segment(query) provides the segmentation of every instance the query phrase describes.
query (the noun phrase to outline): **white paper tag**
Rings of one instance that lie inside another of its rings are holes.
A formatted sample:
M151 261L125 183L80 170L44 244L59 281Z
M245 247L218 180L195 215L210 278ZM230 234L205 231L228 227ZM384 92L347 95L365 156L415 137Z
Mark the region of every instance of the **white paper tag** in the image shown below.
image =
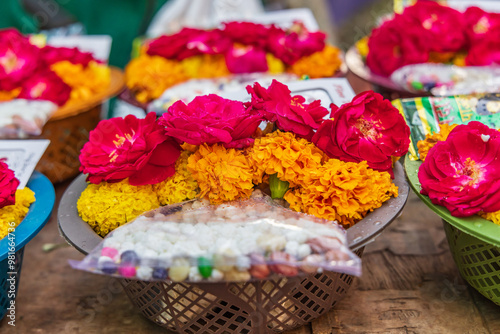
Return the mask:
M111 48L112 40L111 36L107 35L79 35L77 36L53 36L48 40L47 44L56 47L71 47L69 48L77 47L80 51L85 52L91 52L95 58L107 64L109 57Z
M346 78L328 78L326 79L315 79L290 82L286 83L292 94L293 95L301 95L306 99L306 103L310 103L315 100L321 100L321 105L329 110L330 103L333 103L339 106L345 103L351 102L355 95L355 94ZM221 94L224 98L246 102L252 99L245 89L238 91Z
M37 164L51 141L44 139L40 140L0 140L0 159L6 158L6 162L10 169L12 169L20 182L18 189L21 189L25 187Z

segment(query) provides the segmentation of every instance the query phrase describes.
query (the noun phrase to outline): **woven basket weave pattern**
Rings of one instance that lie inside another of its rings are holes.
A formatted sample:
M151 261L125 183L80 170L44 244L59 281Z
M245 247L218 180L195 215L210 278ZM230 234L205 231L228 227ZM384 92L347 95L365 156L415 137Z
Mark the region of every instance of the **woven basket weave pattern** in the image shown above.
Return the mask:
M242 283L200 283L196 284L136 281L123 279L121 282L128 296L147 318L169 330L181 333L269 333L280 332L298 327L310 322L331 309L347 292L353 281L353 276L338 273L326 272L320 274L310 275L305 278L282 278ZM363 249L356 252L361 257Z
M468 283L483 295L498 305L500 305L500 249L491 244L486 243L454 227L445 221L443 221L444 227L452 254L462 276Z

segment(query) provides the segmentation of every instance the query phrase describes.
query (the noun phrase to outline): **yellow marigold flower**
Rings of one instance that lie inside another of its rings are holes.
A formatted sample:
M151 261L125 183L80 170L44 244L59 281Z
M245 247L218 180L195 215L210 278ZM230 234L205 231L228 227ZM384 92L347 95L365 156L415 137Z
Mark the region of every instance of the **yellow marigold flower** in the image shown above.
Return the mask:
M253 167L242 151L234 149L227 149L223 146L218 144L210 145L203 144L199 146L198 150L188 158L188 163L187 167L200 187L200 197L209 199L212 204L217 204L241 198L248 198L251 194L253 190L253 182L252 182L254 171Z
M15 204L13 205L6 206L0 209L0 239L2 239L8 234L11 222L14 222L16 227L20 224L28 212L30 206L35 200L34 192L28 188L25 188L16 190L15 199Z
M204 54L202 55L194 56L184 59L180 63L184 71L189 78L194 78L198 79L205 78L213 78L226 76L230 74L229 70L227 68L224 56L222 55L214 55Z
M339 70L342 63L340 56L340 50L334 46L326 45L323 50L314 53L308 56L303 57L290 66L289 71L300 77L307 75L311 78L331 77Z
M500 225L500 211L495 211L497 212L487 212L489 213L482 212L478 215L485 219L489 220L496 224Z
M280 74L284 72L285 72L285 66L283 62L272 54L270 53L266 53L266 57L268 68L268 73L273 74Z
M4 91L0 90L0 102L7 101L9 101L16 98L19 94L21 90L21 88L15 88L15 89L8 91Z
M255 139L254 145L249 151L249 159L256 169L255 183L261 183L263 174L271 175L277 173L277 177L281 180L290 182L290 187L303 184L304 175L312 170L317 170L321 165L324 153L312 143L302 138L297 138L292 132L282 132L278 130L260 138Z
M429 151L437 142L446 140L449 134L458 124L448 125L450 124L439 124L440 130L438 133L434 133L430 135L426 135L425 140L421 140L417 142L417 146L420 159L424 161Z
M132 186L128 183L128 179L115 183L111 183L103 182L99 184L89 184L82 193L77 203L77 207L79 214L94 230L98 234L104 237L110 232L120 226L130 221L139 215L145 212L159 207L160 205L156 194L153 189L152 185Z
M51 65L51 69L67 84L72 88L71 92L70 99L67 103L72 103L86 101L94 95L103 91L110 85L111 75L110 68L107 66L91 60L86 68L81 64L73 64L68 61L61 61Z
M460 52L456 54L452 60L452 63L457 66L466 66L466 64L465 60L467 56L467 53L465 52Z
M145 103L157 98L168 88L174 85L185 81L189 78L184 71L183 67L180 62L163 58L159 56L151 56L144 54L132 60L125 68L125 78L127 87L135 94L137 101Z
M192 152L187 151L183 151L177 161L175 167L176 171L174 175L162 182L153 185L153 189L157 195L161 205L165 205L177 203L196 198L199 192L198 185L187 168L188 158Z
M290 190L285 194L284 198L293 210L302 212L330 220L335 220L347 227L352 226L369 212L378 208L391 197L398 195L398 187L393 184L389 173L376 171L368 167L366 160L360 163L346 162L335 159L330 159L323 166L310 172L304 180L304 186Z
M188 151L192 153L197 152L195 151L199 148L197 147L199 146L186 143L184 143L180 145L183 150Z
M366 58L369 52L368 42L369 38L369 36L365 36L357 42L355 44L356 49L357 49L359 54L364 58Z

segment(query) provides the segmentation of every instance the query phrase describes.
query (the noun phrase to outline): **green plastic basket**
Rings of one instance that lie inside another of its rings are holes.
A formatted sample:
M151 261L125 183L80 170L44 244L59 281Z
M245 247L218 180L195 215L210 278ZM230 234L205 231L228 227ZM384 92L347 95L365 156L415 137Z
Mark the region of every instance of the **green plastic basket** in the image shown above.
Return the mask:
M432 204L428 196L420 194L421 186L418 179L418 170L422 161L411 161L407 155L405 162L405 170L412 188L421 200L432 210L442 218L449 245L454 259L462 276L470 285L487 298L494 302L495 304L500 305L500 225L495 224L478 216L463 218L453 217L447 209L441 206Z

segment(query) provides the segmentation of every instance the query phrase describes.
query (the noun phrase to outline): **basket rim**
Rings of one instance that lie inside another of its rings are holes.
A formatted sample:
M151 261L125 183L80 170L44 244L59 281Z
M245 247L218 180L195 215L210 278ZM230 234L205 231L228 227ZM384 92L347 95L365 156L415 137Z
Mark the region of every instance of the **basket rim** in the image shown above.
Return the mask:
M60 233L69 244L85 255L94 249L103 239L103 238L96 234L89 224L82 220L77 211L77 201L81 193L87 186L86 175L81 174L74 179L63 195L58 208L58 224ZM347 230L347 238L349 247L353 250L356 250L371 242L393 221L397 218L403 209L407 201L409 194L409 186L406 180L402 164L396 163L394 169L395 177L393 181L399 188L399 193L398 197L389 199L381 207L370 213L362 220Z
M27 185L35 194L36 201L30 206L28 213L21 223L15 228L15 249L17 251L23 247L33 238L37 235L37 234L49 220L55 203L55 190L48 178L39 172L35 171L31 177ZM8 236L0 240L0 261L4 260L8 254Z
M456 228L489 244L500 247L500 226L490 221L476 215L462 218L452 216L449 211L443 206L436 205L432 203L429 197L420 193L422 188L418 178L418 169L422 163L420 160L414 161L407 156L405 160L405 171L412 189L423 202L433 211L445 221Z

